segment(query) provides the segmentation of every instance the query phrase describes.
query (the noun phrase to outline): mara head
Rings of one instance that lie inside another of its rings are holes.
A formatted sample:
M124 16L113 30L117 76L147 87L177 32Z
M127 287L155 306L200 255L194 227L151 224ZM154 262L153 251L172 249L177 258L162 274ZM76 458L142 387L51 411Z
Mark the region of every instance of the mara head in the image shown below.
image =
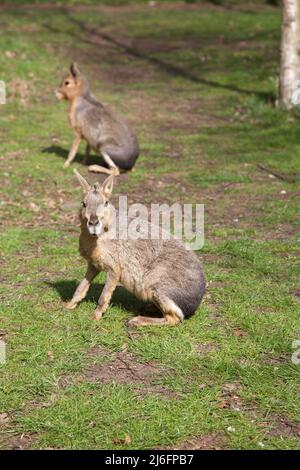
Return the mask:
M69 72L63 79L59 87L55 92L57 99L62 100L71 100L78 96L84 95L88 87L87 83L85 79L82 75L78 67L75 63L72 63L70 67Z
M97 182L91 185L84 179L76 169L74 171L83 189L83 194L82 207L80 213L81 222L86 225L89 234L98 237L108 230L108 229L113 222L114 208L109 202L112 192L114 179L113 175L109 176L102 185Z

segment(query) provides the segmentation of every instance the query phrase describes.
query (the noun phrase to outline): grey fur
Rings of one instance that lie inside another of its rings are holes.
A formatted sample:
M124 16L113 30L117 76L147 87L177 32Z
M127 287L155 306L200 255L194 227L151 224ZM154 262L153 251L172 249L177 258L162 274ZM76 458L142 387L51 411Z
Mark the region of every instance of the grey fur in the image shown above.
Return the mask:
M139 149L136 137L132 133L124 119L123 119L108 107L99 102L95 103L89 96L78 98L78 102L75 113L75 125L80 127L83 138L87 141L91 148L100 154L104 152L108 154L118 168L125 170L130 170L134 165L139 154Z
M181 242L173 238L166 240L139 239L135 240L128 239L124 240L117 236L111 240L112 220L112 214L113 208L108 202L112 189L113 176L110 176L101 188L90 187L85 191L84 206L80 213L81 224L80 247L80 253L87 261L89 266L86 277L82 282L82 289L78 288L67 307L74 308L86 293L87 279L101 271L105 271L107 275L107 281L98 303L94 318L100 319L109 303L112 294L117 284L121 284L140 299L154 303L163 313L164 319L153 319L145 317L135 317L130 323L139 325L152 324L176 324L185 317L195 312L204 294L205 288L205 282L202 267L196 253L187 250ZM97 237L90 234L96 231L91 226L98 227ZM91 273L91 267L96 273ZM82 177L79 178L82 185Z
M69 165L75 157L81 139L85 139L87 143L86 159L87 158L91 148L97 153L102 155L112 171L102 171L106 169L97 165L93 165L88 169L95 171L118 174L118 169L123 170L128 170L132 169L139 154L139 147L137 139L125 119L102 103L90 92L87 80L81 73L76 65L72 64L70 68L70 74L64 78L61 85L56 94L59 99L66 99L70 102L69 119L71 126L75 132L75 139L67 160L65 166Z

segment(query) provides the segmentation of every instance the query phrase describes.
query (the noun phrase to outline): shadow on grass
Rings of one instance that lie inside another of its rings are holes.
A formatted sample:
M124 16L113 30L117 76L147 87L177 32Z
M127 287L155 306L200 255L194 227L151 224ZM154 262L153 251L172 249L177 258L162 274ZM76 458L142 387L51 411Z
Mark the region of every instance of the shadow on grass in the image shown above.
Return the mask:
M134 296L125 289L119 285L116 289L113 295L110 305L120 307L125 310L129 312L134 314L141 313L145 307L145 303ZM52 282L45 282L46 285L50 287L55 289L61 297L62 301L66 302L71 299L79 283L77 280L59 280ZM94 283L96 284L92 284L87 295L82 302L94 302L96 307L98 300L104 286L104 284Z
M218 89L223 89L247 95L255 95L263 101L271 104L275 103L275 93L242 88L234 84L223 84L217 81L205 78L195 74L190 70L164 60L149 54L139 48L133 47L127 44L122 40L115 36L101 31L97 28L90 27L84 22L73 16L71 11L66 7L62 7L61 11L71 24L75 25L80 34L77 34L69 31L68 34L81 43L86 43L94 48L94 57L97 57L97 49L103 47L103 41L112 46L122 51L129 56L140 59L152 64L172 76L181 77L193 83L205 85ZM43 27L54 34L60 34L61 30L46 23L43 23Z
M66 160L68 156L68 150L56 145L51 145L53 146L46 147L42 149L42 153L44 153L53 154L62 158ZM107 165L100 155L91 155L88 160L87 165L97 164L101 164L103 166L107 167ZM83 164L84 155L78 153L74 159L73 162L80 163L78 164Z
M53 146L46 147L42 149L42 153L54 154L61 157L67 160L68 152L67 150L63 148L58 146L52 145ZM76 160L79 156L81 159L81 156L77 155L75 159Z

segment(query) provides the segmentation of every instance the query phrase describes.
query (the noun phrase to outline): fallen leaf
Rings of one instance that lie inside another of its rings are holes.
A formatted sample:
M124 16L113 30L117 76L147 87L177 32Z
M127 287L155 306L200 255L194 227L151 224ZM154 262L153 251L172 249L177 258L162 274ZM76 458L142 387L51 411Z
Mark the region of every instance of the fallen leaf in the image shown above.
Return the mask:
M249 336L249 333L245 331L241 330L235 330L233 333L234 336L237 337L242 337Z
M53 361L54 359L54 355L52 351L48 351L47 355L49 360Z
M39 206L37 206L34 202L30 202L29 205L29 207L32 211L37 212L40 210Z
M234 391L240 390L241 386L242 385L238 382L231 382L223 384L222 388L222 392L225 393L229 393L236 392Z
M117 445L123 444L128 445L130 445L132 441L132 440L129 434L127 435L126 435L125 439L115 438L113 439L113 443Z
M218 401L217 408L222 409L230 408L230 402L229 404L228 400L221 400L219 403Z
M15 52L14 52L7 50L6 52L5 50L5 55L6 57L11 59L16 57L16 56Z
M5 424L7 424L9 421L9 416L8 414L4 412L5 413L0 413L0 425Z

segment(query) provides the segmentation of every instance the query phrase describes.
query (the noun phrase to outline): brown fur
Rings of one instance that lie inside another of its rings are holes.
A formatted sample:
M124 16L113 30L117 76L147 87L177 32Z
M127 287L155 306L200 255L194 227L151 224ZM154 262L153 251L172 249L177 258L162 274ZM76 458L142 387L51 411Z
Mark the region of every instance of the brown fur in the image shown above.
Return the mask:
M162 312L163 318L156 318L140 316L132 318L130 325L175 325L197 309L205 290L205 283L202 268L197 256L191 251L186 250L183 244L176 239L162 240L143 239L133 240L128 239L124 240L117 236L111 238L112 222L112 207L109 202L113 184L113 176L108 177L101 188L97 182L93 187L77 172L76 173L84 191L83 207L80 213L81 226L80 243L80 253L88 261L88 269L85 277L78 287L72 299L67 306L73 309L84 298L92 281L100 271L105 271L107 275L106 283L99 300L94 315L94 319L100 319L108 307L112 295L117 285L121 284L140 299L154 303Z
M75 64L70 65L70 73L64 77L60 86L56 91L57 98L61 100L67 100L69 103L69 109L68 113L69 123L75 134L73 143L64 166L68 167L75 157L82 139L86 140L87 144L84 162L87 163L91 148L102 156L109 168L96 165L89 166L90 171L100 172L118 175L120 170L128 170L132 169L139 154L139 147L136 137L133 133L124 119L98 100L90 93L88 83Z

